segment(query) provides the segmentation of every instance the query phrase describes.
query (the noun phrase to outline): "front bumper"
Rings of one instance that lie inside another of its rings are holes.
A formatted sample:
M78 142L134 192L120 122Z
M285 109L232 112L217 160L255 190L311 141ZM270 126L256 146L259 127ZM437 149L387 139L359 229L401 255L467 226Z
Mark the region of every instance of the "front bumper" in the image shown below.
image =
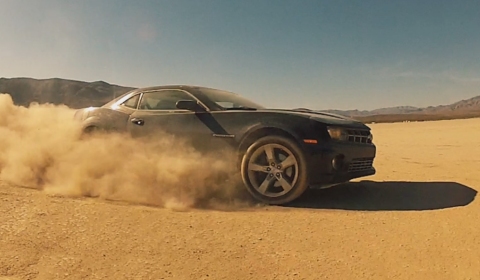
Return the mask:
M329 141L329 142L310 146L308 151L309 157L308 161L310 185L312 187L319 187L343 183L353 179L373 175L377 172L373 166L374 159L376 155L376 146L373 144L362 144L358 143Z

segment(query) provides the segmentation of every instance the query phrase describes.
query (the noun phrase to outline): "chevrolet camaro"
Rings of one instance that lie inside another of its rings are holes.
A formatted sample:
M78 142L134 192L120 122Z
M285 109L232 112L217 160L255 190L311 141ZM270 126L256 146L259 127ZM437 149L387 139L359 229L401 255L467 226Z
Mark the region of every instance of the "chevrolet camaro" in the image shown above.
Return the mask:
M276 109L266 108L235 93L211 88L181 85L133 89L100 107L78 109L74 117L82 123L85 134L97 130L125 132L134 137L151 135L157 131L162 131L187 140L200 151L218 151L225 148L232 148L238 155L237 167L246 188L255 199L268 204L285 204L298 198L309 188L324 188L347 182L353 179L375 174L373 163L376 153L376 147L372 141L373 137L369 127L362 123L342 116L305 109Z

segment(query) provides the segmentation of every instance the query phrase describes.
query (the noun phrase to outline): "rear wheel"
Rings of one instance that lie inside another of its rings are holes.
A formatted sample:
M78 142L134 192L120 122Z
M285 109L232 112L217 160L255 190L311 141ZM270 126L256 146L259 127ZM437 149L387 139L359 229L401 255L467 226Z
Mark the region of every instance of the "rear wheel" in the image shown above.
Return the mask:
M95 126L90 126L86 127L83 131L84 134L92 134L99 131L99 129Z
M294 200L303 194L308 186L308 176L306 159L298 145L294 141L282 136L268 136L260 139L253 143L247 150L242 160L241 169L242 179L248 190L256 199L268 204L284 204Z
M82 138L86 138L90 137L95 136L102 132L103 130L96 126L88 126L83 129L81 136Z

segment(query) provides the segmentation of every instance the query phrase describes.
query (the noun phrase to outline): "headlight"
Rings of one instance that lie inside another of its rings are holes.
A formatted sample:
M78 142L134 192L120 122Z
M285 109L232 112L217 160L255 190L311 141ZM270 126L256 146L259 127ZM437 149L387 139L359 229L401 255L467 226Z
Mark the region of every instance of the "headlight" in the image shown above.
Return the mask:
M348 134L344 129L340 128L328 128L328 132L331 138L335 140L342 141L347 141L348 139Z

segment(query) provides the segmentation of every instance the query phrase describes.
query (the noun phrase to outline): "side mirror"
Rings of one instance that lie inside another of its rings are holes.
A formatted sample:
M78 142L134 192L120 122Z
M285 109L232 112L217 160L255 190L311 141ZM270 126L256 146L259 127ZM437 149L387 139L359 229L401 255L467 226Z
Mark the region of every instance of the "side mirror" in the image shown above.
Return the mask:
M179 100L176 104L176 108L179 109L181 109L193 111L195 112L200 111L204 111L203 107L198 104L197 101L191 100Z

